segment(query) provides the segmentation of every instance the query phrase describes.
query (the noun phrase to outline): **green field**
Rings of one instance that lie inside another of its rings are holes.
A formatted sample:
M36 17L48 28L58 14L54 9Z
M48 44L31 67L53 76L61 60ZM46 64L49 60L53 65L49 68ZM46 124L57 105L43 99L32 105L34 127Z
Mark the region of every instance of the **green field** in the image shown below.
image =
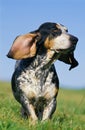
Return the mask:
M85 90L70 90L60 89L58 97L57 109L53 116L53 118L49 121L43 122L39 122L35 125L30 124L28 119L23 119L20 114L20 106L14 98L12 94L10 83L8 83L0 82L0 130L85 130Z

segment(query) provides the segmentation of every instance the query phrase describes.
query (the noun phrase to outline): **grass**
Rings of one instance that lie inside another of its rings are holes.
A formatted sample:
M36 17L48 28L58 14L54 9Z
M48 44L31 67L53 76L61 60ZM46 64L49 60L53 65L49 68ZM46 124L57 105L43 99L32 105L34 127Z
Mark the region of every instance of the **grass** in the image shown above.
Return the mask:
M35 125L30 125L29 120L23 119L20 114L20 106L16 100L14 98L11 89L10 83L2 82L0 82L0 130L85 130L85 90L70 90L60 89L58 97L57 101L58 100L56 112L54 113L53 118L49 121L43 122L39 122Z

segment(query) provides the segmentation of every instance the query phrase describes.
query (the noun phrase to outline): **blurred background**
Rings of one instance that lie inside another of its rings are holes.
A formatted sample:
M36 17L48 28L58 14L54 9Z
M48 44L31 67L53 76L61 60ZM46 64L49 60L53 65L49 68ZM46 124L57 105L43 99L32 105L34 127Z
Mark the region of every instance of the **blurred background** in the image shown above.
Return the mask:
M14 70L14 68L15 60L9 59L6 56L16 36L27 33L36 29L43 23L46 22L53 22L60 23L64 25L68 28L69 32L70 33L78 37L79 39L75 52L75 57L78 61L79 62L79 66L70 71L69 72L69 68L70 66L62 62L58 61L55 62L55 66L57 71L60 82L60 86L67 88L72 88L80 89L85 88L85 42L85 0L41 0L43 1L37 0L13 0L15 1L9 0L0 0L0 81L10 81L11 79L12 74Z

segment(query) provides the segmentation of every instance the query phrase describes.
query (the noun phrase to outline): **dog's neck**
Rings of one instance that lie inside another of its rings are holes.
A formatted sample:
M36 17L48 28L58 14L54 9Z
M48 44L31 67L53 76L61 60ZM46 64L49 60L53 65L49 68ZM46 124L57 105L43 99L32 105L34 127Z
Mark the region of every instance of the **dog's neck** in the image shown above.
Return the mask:
M30 68L33 70L36 70L37 71L41 69L42 70L49 69L54 62L59 58L60 54L55 53L54 51L48 50L47 52L43 52L43 54L40 54L40 52L38 53L37 54L35 57L22 60L21 61L21 66L23 66L25 68L31 69Z
M53 51L49 50L48 52L45 53L47 54L43 53L43 55L37 54L32 63L32 66L34 66L34 68L38 69L36 70L40 69L45 70L45 69L49 69L54 62L60 57L60 54L58 54Z

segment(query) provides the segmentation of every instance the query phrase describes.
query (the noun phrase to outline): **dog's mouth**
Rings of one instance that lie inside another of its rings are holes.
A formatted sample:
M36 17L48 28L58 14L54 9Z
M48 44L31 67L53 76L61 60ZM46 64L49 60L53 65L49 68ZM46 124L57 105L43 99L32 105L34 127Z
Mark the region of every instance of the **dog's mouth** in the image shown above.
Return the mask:
M75 45L71 46L70 48L64 49L50 49L53 51L58 54L59 53L66 54L74 51L76 47Z
M70 71L73 67L74 69L77 65L78 67L78 62L77 61L74 57L74 51L76 47L75 45L67 49L60 49L56 51L55 52L50 62L51 64L55 62L57 60L63 61L64 63L69 64L71 65L69 69Z
M48 65L47 63L43 68L45 69L49 67L51 65L63 55L61 54L66 55L73 53L73 51L74 51L76 46L73 46L67 49L51 49L49 50L54 51L54 55L51 57L49 63L48 61Z

